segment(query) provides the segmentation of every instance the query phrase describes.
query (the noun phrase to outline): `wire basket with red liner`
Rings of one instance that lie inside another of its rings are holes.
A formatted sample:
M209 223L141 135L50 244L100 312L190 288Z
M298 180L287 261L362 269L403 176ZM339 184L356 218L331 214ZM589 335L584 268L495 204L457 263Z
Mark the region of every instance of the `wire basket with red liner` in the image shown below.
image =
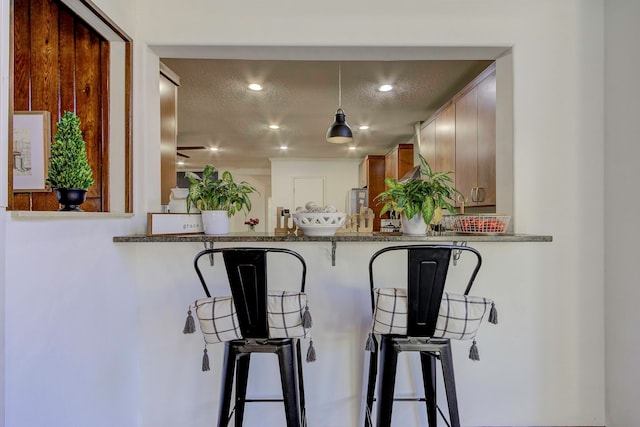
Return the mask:
M512 216L495 214L481 214L476 215L468 214L462 214L460 215L450 215L443 218L444 225L446 229L457 233L478 234L505 234Z

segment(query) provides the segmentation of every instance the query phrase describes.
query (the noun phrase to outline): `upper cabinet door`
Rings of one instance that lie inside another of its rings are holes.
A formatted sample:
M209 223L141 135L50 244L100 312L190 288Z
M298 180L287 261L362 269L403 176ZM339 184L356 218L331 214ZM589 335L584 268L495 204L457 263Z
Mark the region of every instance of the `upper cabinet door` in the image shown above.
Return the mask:
M436 141L435 146L435 164L430 165L434 172L454 172L451 177L455 177L455 170L456 138L455 105L453 104L444 109L442 113L435 121L435 137Z
M477 181L477 175L478 169L477 165L478 153L477 139L478 123L478 109L477 88L473 88L466 94L456 102L456 164L455 168L456 172L455 187L464 195L465 201L465 205L470 205L475 204Z
M494 70L489 76L479 83L477 88L478 104L478 121L477 144L478 159L477 176L478 197L483 200L477 203L484 205L496 205L496 74Z
M420 138L420 153L425 159L431 167L435 167L436 140L436 128L435 121L432 121L425 126L425 127L421 129Z
M413 144L399 144L386 154L385 159L385 178L391 178L400 179L413 168L414 164L413 153Z
M434 172L453 172L454 185L465 197L464 206L491 207L496 205L496 166L495 162L496 150L496 79L495 66L492 65L453 97L430 118L428 124L421 129L421 153L429 163ZM461 200L455 200L455 206L462 207Z
M456 188L464 194L466 206L492 206L496 204L495 159L496 117L495 70L480 81L460 98L456 102Z

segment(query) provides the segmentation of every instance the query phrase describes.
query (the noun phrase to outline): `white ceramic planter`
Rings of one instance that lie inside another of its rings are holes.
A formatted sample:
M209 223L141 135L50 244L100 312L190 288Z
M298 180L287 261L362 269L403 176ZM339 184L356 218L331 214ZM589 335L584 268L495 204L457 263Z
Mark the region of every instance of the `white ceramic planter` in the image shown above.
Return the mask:
M424 221L422 217L421 213L417 213L413 218L409 219L408 220L406 216L403 211L401 218L401 229L404 235L426 235L427 229L427 225Z
M208 235L225 235L229 233L230 223L230 218L229 218L226 210L214 210L204 211L204 209L201 213L202 217L203 229L204 233Z

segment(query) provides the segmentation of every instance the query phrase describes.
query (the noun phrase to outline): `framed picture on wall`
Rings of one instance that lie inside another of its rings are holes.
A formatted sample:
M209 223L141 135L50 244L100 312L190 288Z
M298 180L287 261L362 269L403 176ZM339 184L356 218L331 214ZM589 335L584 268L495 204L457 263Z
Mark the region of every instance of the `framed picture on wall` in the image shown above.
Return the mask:
M32 192L45 191L51 191L45 183L48 172L48 162L51 137L50 113L46 111L15 111L13 117L13 190L18 191Z

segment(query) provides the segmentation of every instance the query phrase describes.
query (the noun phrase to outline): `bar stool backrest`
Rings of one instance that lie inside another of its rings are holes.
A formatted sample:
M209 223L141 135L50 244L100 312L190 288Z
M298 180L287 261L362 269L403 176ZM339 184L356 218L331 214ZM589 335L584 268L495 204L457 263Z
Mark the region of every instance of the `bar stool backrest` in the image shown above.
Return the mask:
M291 250L280 248L220 248L216 249L206 249L197 254L194 260L194 267L207 297L211 296L202 273L198 264L199 259L205 255L222 254L229 283L236 310L241 333L244 338L265 338L269 336L267 316L267 293L268 289L267 270L267 254L276 252L290 255L298 259L302 265L301 282L300 292L304 292L306 276L306 265L304 259L297 253Z
M407 298L408 302L407 325L407 335L415 337L431 337L434 333L452 254L456 251L465 251L473 253L476 258L476 263L464 293L468 295L483 260L477 250L471 247L455 245L409 245L405 246L395 246L384 248L378 251L371 257L369 266L372 312L375 308L374 282L373 265L377 258L382 254L393 251L407 251Z

